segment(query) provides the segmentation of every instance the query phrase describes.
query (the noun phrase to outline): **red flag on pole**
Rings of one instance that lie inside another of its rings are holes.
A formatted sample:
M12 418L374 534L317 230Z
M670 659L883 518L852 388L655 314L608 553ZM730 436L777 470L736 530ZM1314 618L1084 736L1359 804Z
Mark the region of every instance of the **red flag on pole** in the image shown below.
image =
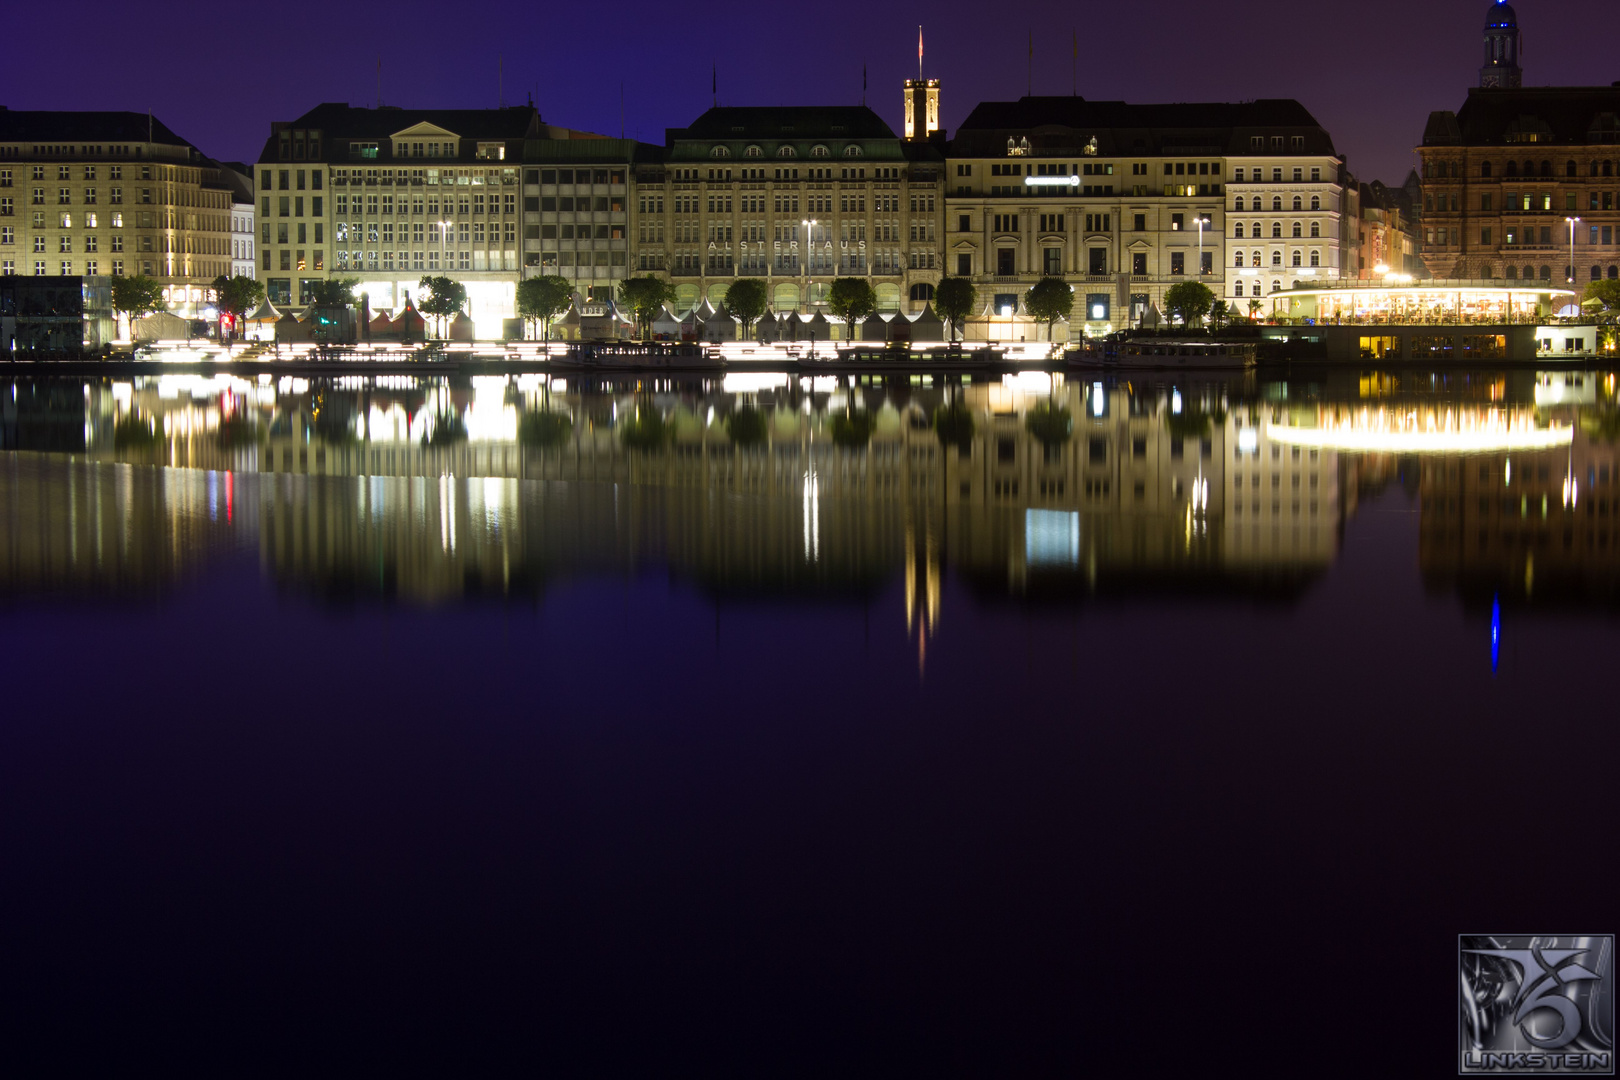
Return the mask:
M923 55L923 37L922 26L919 25L918 45L919 81L921 80Z

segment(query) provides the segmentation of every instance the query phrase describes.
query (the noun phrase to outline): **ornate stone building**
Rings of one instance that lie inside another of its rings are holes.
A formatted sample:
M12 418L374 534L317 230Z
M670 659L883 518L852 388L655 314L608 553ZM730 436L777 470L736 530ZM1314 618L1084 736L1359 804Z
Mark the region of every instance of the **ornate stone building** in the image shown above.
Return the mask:
M1137 325L1152 310L1164 311L1164 292L1181 281L1200 280L1235 306L1306 278L1336 278L1340 264L1343 164L1326 132L1298 102L1277 100L1237 104L1137 105L1069 97L1026 97L1017 101L980 103L957 132L948 149L945 254L950 273L973 278L986 305L972 336L1021 338L1034 331L1021 316L1022 293L1043 276L1063 277L1078 293L1070 338Z
M1512 7L1499 0L1488 8L1485 30L1485 65L1480 72L1480 88L1470 90L1461 110L1431 113L1419 149L1423 183L1421 217L1424 262L1436 278L1534 280L1583 288L1588 281L1620 276L1620 175L1620 82L1608 87L1521 87L1519 27Z
M259 277L274 305L298 307L310 302L315 284L330 277L358 277L373 309L398 309L425 275L446 275L467 286L470 313L480 337L500 337L504 320L515 315L515 286L520 274L520 170L526 140L542 135L539 113L530 105L481 110L369 109L328 102L289 122L275 122L255 169L259 239Z
M667 276L677 288L677 307L688 307L705 298L719 307L730 284L743 276L765 279L775 312L821 310L832 279L853 276L871 279L881 311L921 310L940 275L939 234L941 154L933 140L902 141L870 108L856 107L711 108L686 128L668 130L662 155L635 164L632 215L636 272Z
M173 310L186 317L196 314L214 277L230 272L231 193L218 165L151 115L128 112L14 111L0 107L0 274L51 275L147 275L162 281Z

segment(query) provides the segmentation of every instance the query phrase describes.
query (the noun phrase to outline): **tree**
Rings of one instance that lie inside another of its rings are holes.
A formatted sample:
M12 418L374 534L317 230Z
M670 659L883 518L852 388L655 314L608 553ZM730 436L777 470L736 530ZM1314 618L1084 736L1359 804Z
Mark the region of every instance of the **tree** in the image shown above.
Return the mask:
M752 406L745 406L726 419L725 428L729 437L734 444L740 447L745 447L761 445L767 441L769 430L768 420L760 410Z
M977 290L969 279L962 277L944 277L935 288L934 304L937 314L948 323L953 341L959 339L962 322L977 308Z
M111 300L114 311L126 315L131 325L131 334L133 337L133 323L146 315L166 308L162 283L143 274L129 277L114 276L111 282Z
M1225 325L1230 315L1230 309L1228 303L1223 300L1216 300L1212 306L1210 314L1212 322L1217 328Z
M548 341L552 320L565 313L572 302L573 284L566 278L554 274L524 279L518 284L516 292L516 311L518 316L526 320L539 320L543 326L543 339Z
M1259 314L1263 307L1263 302L1259 299L1251 299L1247 305L1250 319L1254 320L1258 318Z
M221 312L229 314L232 318L233 327L239 332L242 318L263 300L265 293L264 286L253 278L240 275L229 277L221 275L212 282L216 298L216 305Z
M618 286L618 301L635 315L639 334L644 340L650 335L651 323L663 306L675 298L675 288L667 281L650 275L627 278Z
M725 305L730 314L740 321L743 338L748 338L755 323L765 313L767 301L767 290L764 282L756 278L743 278L731 285L725 296Z
M1032 408L1026 416L1026 427L1030 434L1045 446L1060 446L1071 438L1073 429L1072 416L1068 408L1046 401Z
M419 313L441 319L440 336L444 336L445 325L444 320L460 312L465 304L467 297L465 286L459 282L444 276L427 276L419 280L419 292L416 306Z
M1585 299L1590 300L1596 300L1602 303L1605 310L1611 313L1620 313L1620 280L1611 279L1591 280L1585 291Z
M354 289L361 283L359 278L333 278L315 282L312 294L312 303L321 306L353 306L355 302Z
M971 411L960 402L954 402L935 411L933 419L935 434L942 446L954 446L960 454L970 454L975 430L975 422Z
M847 278L836 278L831 284L828 296L829 311L846 322L847 340L854 340L857 325L875 312L876 305L875 294L869 282L863 278Z
M1048 339L1051 342L1056 321L1069 318L1074 304L1074 290L1059 277L1043 277L1025 293L1024 299L1026 312L1038 322L1047 323Z
M1171 287L1165 294L1165 303L1167 310L1180 316L1185 324L1189 326L1202 320L1210 311L1214 302L1214 294L1208 287L1197 281L1186 281Z

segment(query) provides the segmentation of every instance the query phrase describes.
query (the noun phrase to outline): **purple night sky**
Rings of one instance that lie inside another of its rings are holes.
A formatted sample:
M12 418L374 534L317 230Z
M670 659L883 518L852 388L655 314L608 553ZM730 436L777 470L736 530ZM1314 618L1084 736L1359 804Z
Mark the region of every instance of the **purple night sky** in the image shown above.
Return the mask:
M1053 95L1071 91L1071 31L1079 35L1078 92L1087 97L1145 102L1297 97L1325 124L1361 179L1402 180L1430 110L1458 107L1476 78L1486 0L1363 0L1355 4L1164 0L1148 9L1126 5L1095 10L1044 0L998 16L975 4L874 5L841 0L781 7L724 0L679 10L665 4L559 5L493 0L464 7L404 0L389 5L329 3L301 12L177 0L153 8L91 0L87 6L33 2L14 9L8 36L31 46L13 49L0 73L0 103L16 109L150 109L206 152L221 159L255 159L273 119L292 119L320 101L374 102L379 56L383 102L410 107L482 107L497 102L497 55L503 53L505 98L519 103L531 92L547 122L617 135L622 81L626 134L659 143L666 126L684 126L709 105L711 63L718 64L720 101L740 105L855 103L860 99L863 63L869 70L868 100L896 130L900 125L900 81L915 72L916 23L926 26L925 76L942 78L945 121L951 132L978 100L1015 98L1025 93L1028 40L1034 30L1034 91ZM1620 26L1613 0L1518 0L1528 85L1608 84L1620 78L1608 41Z

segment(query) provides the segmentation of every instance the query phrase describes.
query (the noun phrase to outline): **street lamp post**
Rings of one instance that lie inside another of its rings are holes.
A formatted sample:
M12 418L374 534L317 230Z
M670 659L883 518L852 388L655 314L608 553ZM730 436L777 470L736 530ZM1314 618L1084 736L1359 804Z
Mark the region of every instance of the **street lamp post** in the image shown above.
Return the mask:
M1202 264L1203 244L1204 231L1206 224L1206 218L1202 213L1195 215L1198 228L1198 265L1197 274L1200 280L1204 272Z
M1578 217L1567 217L1566 221L1569 230L1570 246L1570 259L1568 271L1568 282L1573 286L1575 279L1575 227L1582 219Z
M805 219L800 222L805 227L805 238L803 254L805 277L805 308L806 314L810 314L810 270L809 263L811 247L811 231L818 221L814 219Z
M449 220L440 220L438 224L441 235L441 272L447 276L449 268L447 250L447 233L453 222ZM443 320L444 316L441 315L441 337L444 332Z

